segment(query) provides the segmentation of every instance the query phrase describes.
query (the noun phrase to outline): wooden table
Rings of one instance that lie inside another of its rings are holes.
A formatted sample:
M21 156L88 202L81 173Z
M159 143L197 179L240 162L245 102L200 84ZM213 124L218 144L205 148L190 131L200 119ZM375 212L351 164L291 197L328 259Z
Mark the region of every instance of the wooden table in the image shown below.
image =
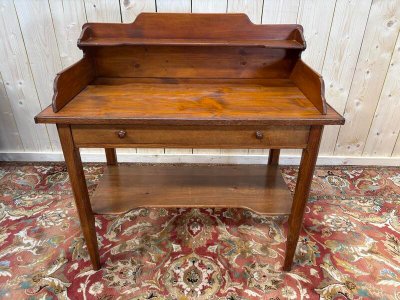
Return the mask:
M156 14L146 13L138 16L133 24L112 24L90 23L84 25L78 44L85 56L75 64L59 73L55 80L53 103L34 118L37 123L56 123L84 235L94 270L101 268L94 223L94 214L122 213L136 207L242 207L264 214L289 214L289 229L284 270L290 270L297 243L318 152L323 126L344 124L344 119L325 102L323 79L300 59L301 53L305 48L302 26L298 25L253 25L244 14ZM115 149L123 147L271 149L267 166L178 166L160 165L152 166L118 167ZM81 147L105 148L108 167L93 197L89 198L79 151ZM293 201L278 169L279 153L283 148L294 148L303 150Z

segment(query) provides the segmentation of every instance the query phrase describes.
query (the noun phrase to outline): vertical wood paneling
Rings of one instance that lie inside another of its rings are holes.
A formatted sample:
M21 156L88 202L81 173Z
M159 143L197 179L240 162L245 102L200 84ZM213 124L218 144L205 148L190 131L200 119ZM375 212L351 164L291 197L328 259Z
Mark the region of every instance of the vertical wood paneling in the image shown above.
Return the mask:
M144 12L154 12L156 11L156 7L155 0L120 0L121 11L122 15L122 22L125 23L129 23L133 22L136 18L139 13Z
M195 13L225 13L227 10L227 0L217 0L219 1L211 0L192 0L192 12Z
M322 72L325 81L326 93L326 99L338 112L343 113L349 93L364 33L365 26L367 21L371 4L371 0L337 0L333 21L332 22L330 34ZM339 126L327 126L324 130L323 138L321 143L320 152L322 154L332 155L334 150L339 130Z
M54 126L34 125L33 118L39 111L50 103L53 91L52 87L55 74L80 58L83 54L75 45L84 22L132 22L141 11L178 12L245 12L254 23L298 23L304 25L307 50L302 54L302 58L324 76L327 100L341 113L346 112L347 124L338 131L340 127L326 127L320 153L331 155L400 156L400 140L399 136L400 94L400 44L398 36L400 28L400 0L328 0L324 1L300 0L109 0L0 0L0 151L45 151L58 150L58 139ZM242 154L266 154L264 150L166 149L164 153L177 154ZM137 153L162 154L165 149L138 149ZM283 154L293 154L297 152L287 151ZM135 152L135 149L125 151Z
M299 0L264 0L263 14L262 21L263 24L285 24L296 23L298 13L299 5ZM323 3L326 1L313 1L313 5L318 5L317 2Z
M372 5L364 37L363 42L345 111L345 116L347 120L346 124L341 127L335 151L335 154L342 155L356 156L362 154L365 143L377 104L385 79L396 40L400 27L400 0L393 0L379 1L375 0Z
M191 0L156 0L156 6L157 12L179 12L183 13L186 12L191 12Z
M313 68L317 71L321 73L324 60L335 7L336 0L315 1L313 0L301 0L298 13L297 23L303 25L305 39L307 43L307 49L302 54L302 59Z
M400 157L400 135L397 139L395 147L392 154L393 157Z
M13 114L9 99L6 92L1 74L0 75L0 151L13 151L17 150L19 151L23 150L23 145L22 145L17 126L16 125Z
M228 6L227 11L230 13L243 13L247 14L251 21L256 24L260 24L262 19L262 14L263 0L228 0Z
M76 46L78 38L81 32L82 25L87 22L83 0L49 0L52 18L62 65L63 69L67 67L79 60L82 56L82 51Z
M19 0L14 2L18 17L20 26L24 39L25 45L33 75L34 81L41 105L45 107L51 104L51 100L53 95L53 84L55 75L62 69L60 57L54 31L49 5L47 1L39 1ZM60 150L59 139L55 125L47 125L50 140L53 150Z
M121 21L121 15L119 3L119 0L84 0L86 14L88 22L99 22L120 23Z
M382 157L391 156L395 144L400 132L400 78L400 36L398 36L397 41L389 67L385 82L379 101L366 143L363 154L365 156L375 156Z
M8 98L13 111L14 117L25 151L51 151L51 145L45 125L35 126L33 118L41 109L40 103L36 91L23 39L19 25L17 16L13 2L8 0L0 0L0 53L1 57L0 62L0 71L2 75Z

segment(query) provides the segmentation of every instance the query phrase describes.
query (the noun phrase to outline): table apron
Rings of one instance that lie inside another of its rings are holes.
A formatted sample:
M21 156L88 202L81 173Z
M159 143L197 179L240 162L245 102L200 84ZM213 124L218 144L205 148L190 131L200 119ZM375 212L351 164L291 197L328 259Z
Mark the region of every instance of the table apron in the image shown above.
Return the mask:
M148 126L126 125L71 125L72 133L74 141L76 147L90 147L97 148L101 147L116 148L169 148L217 148L252 149L275 148L279 149L286 148L305 148L308 141L310 126Z

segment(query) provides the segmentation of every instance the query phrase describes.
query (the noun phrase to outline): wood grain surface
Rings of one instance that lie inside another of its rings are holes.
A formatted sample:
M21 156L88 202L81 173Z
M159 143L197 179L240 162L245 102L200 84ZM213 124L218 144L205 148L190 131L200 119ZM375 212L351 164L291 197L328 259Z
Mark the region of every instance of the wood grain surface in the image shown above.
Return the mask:
M136 207L224 207L247 208L260 213L275 214L289 214L292 201L292 197L277 167L260 165L220 166L186 165L139 165L125 166L121 165L117 167L108 167L100 181L96 190L91 199L93 211L98 214L111 214L125 212Z
M321 152L336 161L333 155L357 157L357 161L370 161L373 155L375 163L390 161L389 157L393 157L393 163L398 162L400 144L399 129L391 120L398 110L396 99L398 92L397 77L391 75L391 63L378 63L390 57L396 58L398 46L392 47L399 21L396 15L399 0L380 1L362 0L328 0L324 1L304 0L266 0L262 1L242 0L192 0L191 12L223 13L227 12L246 13L254 23L295 23L303 25L308 48L302 53L302 60L324 76L327 101L338 111L342 113L348 107L347 119L357 118L356 122L359 134L355 134L352 126L343 127L341 142L346 138L346 146L342 146L339 152L334 151L340 126L325 128ZM75 0L71 1L49 0L51 20L47 9L30 9L28 5L40 7L40 1L23 1L2 0L0 18L3 25L0 29L0 47L4 59L0 60L0 71L11 107L9 112L15 121L17 131L12 127L13 122L4 121L2 138L11 142L0 144L0 151L10 153L5 156L16 157L21 155L30 160L33 152L40 157L54 151L51 143L58 143L53 134L49 136L46 126L33 126L33 117L51 101L51 95L42 91L52 90L52 80L59 69L49 72L48 63L58 54L64 68L82 58L82 51L75 46L84 22L119 22L130 23L143 11L155 12L167 6L170 11L190 11L190 5L176 1L148 0L95 0L91 1ZM375 93L364 93L363 86L375 89L380 93L379 104ZM53 45L52 30L57 40L58 53L45 45ZM379 85L364 85L373 78L379 78ZM256 150L248 151L240 150L241 155L254 154ZM368 115L368 121L359 118L365 111ZM159 154L164 153L164 149L151 149ZM354 77L357 64L361 69ZM22 149L16 141L16 137L21 140ZM383 78L380 71L388 71ZM42 80L49 73L50 80ZM360 51L364 42L366 50ZM369 75L362 73L369 68ZM38 56L39 51L46 55ZM56 152L49 155L57 156Z
M177 124L196 125L201 124L216 125L220 124L245 125L275 124L279 125L290 124L342 124L343 118L329 108L327 115L322 115L297 87L268 87L260 85L206 84L125 84L123 85L97 85L89 86L79 94L60 111L55 113L47 109L37 116L37 121L50 123L54 122L76 124L105 124L110 123L168 125Z
M244 149L249 148L262 149L274 147L277 148L306 148L309 132L309 126L195 126L171 126L107 125L72 125L72 131L75 144L79 147L130 147L141 147L190 148L231 148Z
M88 46L88 40L95 42L99 38L119 38L124 39L129 38L134 39L138 38L159 39L210 39L237 40L260 40L264 41L275 40L295 40L305 46L302 36L296 35L295 32L302 31L301 25L294 24L286 25L275 24L271 25L254 25L245 14L193 14L171 13L167 14L153 13L142 13L136 19L134 23L130 24L114 24L88 23L83 26L83 30L90 28L89 35L80 38L78 45L81 47ZM193 24L196 24L196 30L193 30Z

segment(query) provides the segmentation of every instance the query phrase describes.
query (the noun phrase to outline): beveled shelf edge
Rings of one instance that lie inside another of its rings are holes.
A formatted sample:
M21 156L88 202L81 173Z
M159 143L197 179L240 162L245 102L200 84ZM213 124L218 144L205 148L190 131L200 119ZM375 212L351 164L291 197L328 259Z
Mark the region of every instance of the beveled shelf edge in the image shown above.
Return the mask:
M90 39L78 43L79 48L85 47L108 46L191 46L210 47L214 46L235 47L249 47L266 48L289 49L295 49L304 50L306 46L295 40L228 40L206 39L154 39L146 38L148 39L128 38L123 39L109 38L88 38Z
M122 214L134 209L146 207L151 208L232 208L245 209L261 215L289 215L292 203L292 196L277 167L264 165L185 165L157 164L155 165L134 165L108 166L96 189L91 198L93 212L98 215L111 215ZM136 204L132 198L136 195L141 197ZM238 205L238 200L247 203ZM203 203L196 203L200 199Z

